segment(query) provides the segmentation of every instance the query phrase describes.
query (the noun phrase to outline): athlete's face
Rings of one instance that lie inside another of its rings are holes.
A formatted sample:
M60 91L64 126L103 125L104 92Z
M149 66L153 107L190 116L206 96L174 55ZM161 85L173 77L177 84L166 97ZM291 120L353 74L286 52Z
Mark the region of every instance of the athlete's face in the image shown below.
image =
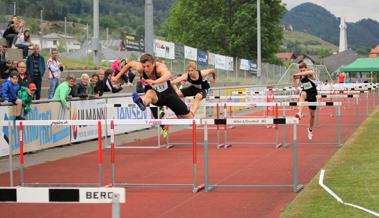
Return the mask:
M143 63L142 64L144 72L148 73L146 74L151 74L153 71L154 67L154 63L150 61L145 61L147 62Z
M187 70L188 75L193 76L195 75L196 70L192 67L188 67Z
M307 68L300 68L300 72L303 72L307 70Z

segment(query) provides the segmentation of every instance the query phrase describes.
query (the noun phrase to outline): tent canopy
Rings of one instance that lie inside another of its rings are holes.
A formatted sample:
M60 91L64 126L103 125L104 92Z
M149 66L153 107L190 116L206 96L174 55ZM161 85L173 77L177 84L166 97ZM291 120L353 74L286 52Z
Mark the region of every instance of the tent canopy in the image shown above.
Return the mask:
M340 70L342 72L367 72L365 73L374 72L379 72L379 58L358 58L352 63L348 65L341 67Z

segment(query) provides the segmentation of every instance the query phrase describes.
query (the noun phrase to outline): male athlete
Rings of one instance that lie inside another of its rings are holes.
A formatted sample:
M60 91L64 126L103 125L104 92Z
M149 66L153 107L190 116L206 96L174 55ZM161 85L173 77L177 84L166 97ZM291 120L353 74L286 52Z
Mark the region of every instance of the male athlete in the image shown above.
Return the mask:
M296 90L298 90L299 86L297 82L297 79L299 79L302 87L300 94L299 102L305 102L303 101L313 102L317 102L317 88L315 80L316 79L315 74L312 70L308 70L307 65L303 62L299 64L299 66L300 72L292 75L294 85ZM315 114L316 106L309 106L310 113L310 117L309 128L307 128L308 135L308 139L312 141L313 135L313 131ZM302 111L303 107L299 106L298 112L296 115L297 118L301 119L303 115L302 116Z
M196 112L202 99L206 98L207 93L210 86L206 78L210 74L212 74L212 78L210 79L210 83L215 81L216 74L214 69L197 70L196 64L194 62L190 62L187 66L187 72L181 76L172 81L173 85L183 81L187 81L191 85L185 88L177 89L175 85L175 88L177 93L180 97L195 96L195 99L192 107L191 108L191 113L194 115Z
M143 111L151 104L161 107L162 106L166 106L172 110L176 114L177 118L191 119L194 117L187 108L185 104L176 93L171 84L170 80L172 76L166 65L160 62L156 61L152 55L145 53L140 58L140 62L135 61L131 61L126 64L121 70L119 74L112 79L116 82L126 71L127 73L129 69L133 69L139 73L145 85L145 94L142 96L135 92L132 93L133 100L142 111ZM157 113L153 113L154 116Z

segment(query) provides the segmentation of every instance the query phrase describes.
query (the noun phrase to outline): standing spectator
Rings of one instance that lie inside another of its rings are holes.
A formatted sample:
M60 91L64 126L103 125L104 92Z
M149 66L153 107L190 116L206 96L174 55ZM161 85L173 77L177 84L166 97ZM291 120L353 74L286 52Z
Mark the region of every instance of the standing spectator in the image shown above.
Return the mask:
M28 87L20 87L19 91L18 92L18 96L22 103L22 107L24 110L24 114L25 116L29 113L31 109L30 106L36 90L37 89L35 84L34 83L30 83Z
M87 98L88 96L87 90L89 83L89 78L88 74L82 74L81 77L81 81L74 86L71 91L71 96L74 97Z
M5 38L7 42L7 47L10 48L11 48L14 41L16 37L18 32L17 31L17 23L18 21L17 16L13 16L12 19L12 21L10 21L6 29L3 34L3 38Z
M89 96L94 96L99 97L99 94L94 90L98 89L96 87L98 80L99 82L99 78L98 73L97 75L96 73L92 75L91 78L90 84L88 86L87 92Z
M2 97L5 102L8 102L14 104L12 105L16 105L16 120L20 120L24 118L21 117L21 109L22 103L20 99L18 98L17 93L19 89L18 79L17 74L16 72L12 72L10 75L9 79L2 85Z
M28 87L29 83L31 83L31 80L29 76L26 71L26 63L24 61L20 61L17 63L18 81L18 82L21 87Z
M4 79L8 77L4 75L5 73L8 69L9 68L8 63L7 50L7 46L5 45L1 45L0 43L0 77Z
M340 72L338 75L338 82L340 83L344 83L345 81L346 76L345 75L343 72Z
M18 48L23 50L23 58L25 59L28 55L29 47L33 46L32 45L30 37L30 32L29 30L25 30L21 35L19 34L15 43L15 46Z
M43 78L45 71L45 62L44 58L40 53L40 49L39 45L35 44L37 45L33 45L33 54L27 57L26 64L27 62L27 72L30 76L32 81L36 86L37 87L35 95L35 99L38 100L40 99L41 91L42 78Z
M58 59L58 51L56 50L52 50L51 55L51 56L47 62L47 65L49 73L50 86L48 92L48 99L52 99L54 95L54 93L58 86L60 77L61 77L61 73L63 70L63 66Z
M57 88L53 97L54 100L60 100L62 105L62 108L67 109L69 109L69 105L67 101L68 98L70 98L69 95L71 91L71 88L74 87L75 83L75 79L72 75L66 77L66 81L60 84Z
M116 59L116 60L112 62L111 67L112 71L113 69L114 75L115 76L120 72L121 68L120 66L122 62L120 58ZM127 83L129 82L128 77L126 74L123 74L121 77L124 82Z

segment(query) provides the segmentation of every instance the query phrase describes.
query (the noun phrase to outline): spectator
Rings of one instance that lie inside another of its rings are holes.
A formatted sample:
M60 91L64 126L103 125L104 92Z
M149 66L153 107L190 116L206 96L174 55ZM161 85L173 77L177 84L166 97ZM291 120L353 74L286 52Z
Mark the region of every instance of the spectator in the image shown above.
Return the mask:
M74 87L75 83L75 79L72 75L66 77L66 81L60 84L57 88L54 94L53 99L56 100L60 100L62 105L62 108L67 109L69 109L69 105L67 101L67 99L71 98L69 95L71 91L71 88Z
M0 77L3 79L5 79L9 76L5 75L7 70L9 69L9 63L7 55L7 46L5 45L1 45L0 43Z
M81 77L81 81L74 86L70 93L72 97L88 98L87 88L89 84L89 78L88 74L82 74Z
M37 87L35 95L35 99L38 100L40 99L41 91L42 78L43 78L45 71L45 62L44 58L40 53L40 49L39 45L35 44L37 45L33 45L33 54L27 57L26 64L27 62L27 71L28 75L30 75L32 81L36 86Z
M8 102L14 104L12 105L16 105L16 120L20 120L24 118L21 117L21 105L22 103L20 99L18 98L17 93L19 89L18 79L17 74L16 72L12 72L10 75L9 79L2 85L2 97L5 102Z
M112 71L113 69L114 75L115 76L120 72L121 68L120 69L121 62L122 62L120 58L112 62L111 67ZM129 83L128 78L129 77L125 74L124 73L121 77L122 79L125 83Z
M130 68L127 73L127 77L128 79L127 83L129 86L133 85L133 81L135 77L135 73L132 72ZM126 58L122 60L120 66L121 70L129 61L128 58ZM124 73L123 75L125 75Z
M101 71L99 71L99 79L100 79L97 85L95 86L98 88L97 90L99 94L99 96L102 96L104 92L109 92L116 93L122 90L123 89L121 85L119 84L112 84L111 79L112 74L113 76L113 71L110 69L108 69L104 72L105 71L101 69Z
M31 83L31 80L29 76L26 71L26 63L24 61L20 61L17 63L18 81L18 82L21 87L28 87L29 83Z
M343 72L340 72L338 75L338 82L340 83L344 83L345 81L346 76L345 75Z
M23 58L25 59L28 55L29 47L32 46L32 45L30 37L30 32L29 30L25 30L22 34L20 32L15 43L15 46L18 48L23 50Z
M47 62L48 72L49 70L49 76L50 86L48 92L48 99L52 99L54 95L54 93L58 86L60 77L61 77L61 73L63 70L63 66L58 59L58 51L56 50L52 50L51 55L51 56Z
M14 41L16 37L18 32L17 31L17 26L18 20L16 16L13 16L11 21L9 23L3 34L3 38L5 38L7 43L7 47L10 48L11 48Z
M87 92L89 96L94 96L99 97L99 94L94 90L98 89L96 87L97 83L99 80L99 75L95 73L95 74L92 75L91 78L90 84L88 86Z
M24 110L24 114L25 116L29 113L31 109L30 106L35 93L37 88L35 84L34 83L30 83L28 87L20 87L19 91L18 92L18 96L22 103L22 107Z

